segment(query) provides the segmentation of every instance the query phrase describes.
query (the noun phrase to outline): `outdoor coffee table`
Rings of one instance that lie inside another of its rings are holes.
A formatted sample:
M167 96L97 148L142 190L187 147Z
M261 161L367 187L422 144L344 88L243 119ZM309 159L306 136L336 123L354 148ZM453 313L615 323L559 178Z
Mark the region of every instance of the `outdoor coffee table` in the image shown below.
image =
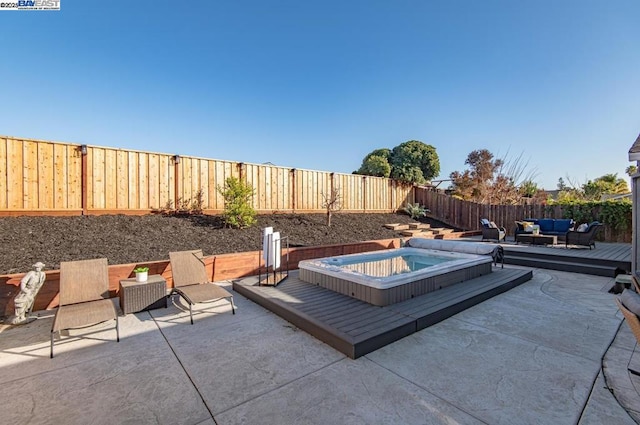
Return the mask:
M120 280L119 296L120 302L120 306L124 314L132 313L164 307L167 308L167 297L166 280L160 275L149 275L147 282L137 282L135 278L131 278Z
M519 243L519 242L528 243L532 245L553 245L557 244L557 235L546 235L540 234L536 235L530 234L517 234L516 237L516 242Z

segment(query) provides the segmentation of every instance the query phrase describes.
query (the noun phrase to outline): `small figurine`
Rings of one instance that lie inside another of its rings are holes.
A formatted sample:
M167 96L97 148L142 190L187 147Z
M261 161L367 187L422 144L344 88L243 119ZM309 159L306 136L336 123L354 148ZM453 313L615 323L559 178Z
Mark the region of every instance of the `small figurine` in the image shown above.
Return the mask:
M45 266L42 262L38 262L33 265L35 271L27 272L21 281L21 292L14 298L15 314L7 323L14 324L26 324L36 319L30 316L34 303L36 295L44 283L46 275L42 270Z

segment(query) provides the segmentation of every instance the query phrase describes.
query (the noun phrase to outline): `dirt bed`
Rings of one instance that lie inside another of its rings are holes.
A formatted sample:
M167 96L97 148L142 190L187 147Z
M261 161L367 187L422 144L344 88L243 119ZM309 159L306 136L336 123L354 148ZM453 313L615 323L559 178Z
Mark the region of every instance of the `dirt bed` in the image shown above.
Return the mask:
M274 214L258 216L258 223L249 229L233 229L225 228L219 216L188 216L182 217L155 215L139 216L112 215L102 216L50 217L0 217L0 274L21 273L31 270L31 265L38 261L45 263L47 270L58 269L61 261L106 257L111 265L168 259L168 252L192 249L202 249L205 255L259 250L261 243L261 228L271 226L289 239L290 246L316 246L400 237L398 232L385 228L384 224L413 222L409 216L401 214L341 214L333 215L332 227L327 227L325 214ZM447 227L434 220L421 219L435 227Z

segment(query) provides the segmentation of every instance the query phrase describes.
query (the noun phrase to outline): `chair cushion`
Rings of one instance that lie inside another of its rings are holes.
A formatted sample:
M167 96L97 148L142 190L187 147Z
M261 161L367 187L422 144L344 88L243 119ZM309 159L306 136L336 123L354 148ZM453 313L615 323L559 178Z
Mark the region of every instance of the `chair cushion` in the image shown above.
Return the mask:
M54 320L52 328L52 332L69 329L82 327L95 324L117 318L117 312L114 304L111 299L102 299L104 300L93 301L76 304L63 305L58 308Z
M589 225L587 223L583 223L579 225L576 230L578 232L584 232L588 229Z
M628 289L624 289L620 297L622 303L628 310L632 312L638 316L640 316L640 295Z
M538 224L540 227L540 231L541 233L550 232L554 231L554 221L556 220L550 219L540 219L538 220Z
M554 221L554 227L553 229L555 232L564 233L568 232L571 228L573 224L573 220L571 219L557 219L555 220Z
M491 229L492 228L498 228L498 227L495 222L491 221L489 225Z
M205 283L203 284L187 285L174 288L174 290L182 295L188 302L192 304L212 301L224 298L231 298L233 295L223 288L213 283Z

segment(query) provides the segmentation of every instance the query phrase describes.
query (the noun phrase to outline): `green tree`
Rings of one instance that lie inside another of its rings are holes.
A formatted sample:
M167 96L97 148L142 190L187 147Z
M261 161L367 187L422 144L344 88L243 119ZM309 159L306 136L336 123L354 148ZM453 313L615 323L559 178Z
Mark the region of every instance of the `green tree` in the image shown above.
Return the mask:
M566 190L568 187L564 181L565 180L561 177L558 179L557 188L560 191Z
M224 211L222 215L223 220L228 227L237 228L244 228L252 226L256 220L255 218L256 212L251 205L251 199L254 194L254 189L246 183L235 177L230 177L225 180L224 188L218 185L217 190L223 197L225 202L224 207Z
M631 165L626 168L625 173L630 176L637 173L638 171L638 169L636 165Z
M540 190L537 185L536 183L531 180L527 180L523 182L522 182L518 188L518 190L521 196L530 198L534 197L539 190Z
M364 158L361 166L354 174L366 175L380 177L390 177L391 171L391 165L389 161L391 154L391 150L386 148L381 149L376 149Z
M432 146L416 140L410 140L397 146L392 150L390 159L391 167L391 177L409 183L413 183L420 184L430 180L437 176L440 172L440 164L436 149Z
M580 190L569 188L567 188L558 192L556 203L570 203L584 200L584 197Z
M387 149L377 149L370 153L364 158L361 167L354 174L368 175L382 177L390 177L407 183L420 184L430 180L438 175L440 171L440 167L439 158L434 147L419 141L414 140L410 140L399 145L391 150Z
M582 190L586 199L591 200L600 200L603 194L623 194L629 192L628 183L623 179L617 177L617 173L612 174L607 174L597 178L592 181L590 180L582 186Z

